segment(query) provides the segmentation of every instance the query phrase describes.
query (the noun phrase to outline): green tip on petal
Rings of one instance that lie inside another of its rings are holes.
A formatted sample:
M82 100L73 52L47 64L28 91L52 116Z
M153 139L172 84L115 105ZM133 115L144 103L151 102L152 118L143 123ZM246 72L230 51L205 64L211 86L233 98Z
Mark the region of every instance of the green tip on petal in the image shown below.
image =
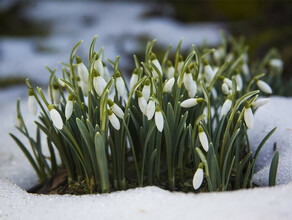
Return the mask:
M71 94L69 94L68 99L68 101L73 101L73 95Z
M100 74L96 69L93 69L93 73L92 71L93 75L93 77L97 77L101 75Z
M117 78L122 76L121 75L120 71L117 71L115 74L116 79Z
M151 60L155 60L156 59L156 55L152 52L151 53Z
M199 133L205 132L204 131L203 129L202 126L199 126L198 129Z
M142 92L138 90L137 89L136 93L138 97L139 98L143 97Z
M183 58L181 54L179 57L179 62L182 62L183 60Z
M244 105L246 109L250 108L250 105L248 101L245 101Z
M194 67L194 63L190 63L192 64L189 64L188 68L191 69L195 68Z
M108 99L107 102L110 107L114 105L114 102L110 99Z
M48 110L50 111L55 108L55 106L51 104L48 105Z
M34 91L31 87L28 91L28 95L31 96L35 95L34 94Z
M138 75L138 70L139 69L135 68L132 74L134 74Z
M200 162L198 167L199 169L203 169L203 164L204 163Z
M113 114L112 110L108 109L107 108L107 113L108 115L112 115Z
M204 59L203 62L205 66L208 65L209 65L208 60L206 59Z
M76 60L77 64L78 64L82 63L82 59L78 56L76 56Z
M149 86L151 82L149 78L148 77L145 81L145 85L148 86Z
M201 103L206 101L206 100L202 98L198 98L197 101L197 103Z
M160 110L159 106L157 104L155 107L155 112L159 112Z
M169 59L167 62L168 67L169 67L173 66L171 61Z

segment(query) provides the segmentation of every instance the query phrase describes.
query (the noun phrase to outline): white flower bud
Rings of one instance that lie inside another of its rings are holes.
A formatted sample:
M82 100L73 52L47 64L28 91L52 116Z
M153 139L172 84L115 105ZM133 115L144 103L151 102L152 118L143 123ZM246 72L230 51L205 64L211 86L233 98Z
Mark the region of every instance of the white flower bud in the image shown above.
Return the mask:
M206 135L206 134L201 126L200 125L198 130L199 132L199 139L202 146L205 151L208 152L209 148L209 144L208 139Z
M168 67L167 71L168 79L169 79L173 77L174 77L174 72L175 70L173 66L169 66L171 67Z
M203 169L199 167L196 171L193 177L193 186L196 191L199 187L200 188L201 185L203 181L204 176Z
M244 116L244 120L246 124L249 129L252 129L254 124L254 117L251 109L247 101L245 104Z
M272 90L270 86L265 82L261 80L257 80L256 83L259 89L264 92L268 94L272 94Z
M147 106L147 102L140 91L137 91L138 100L138 104L141 111L145 116L146 114Z
M67 120L70 118L73 112L73 101L68 100L65 108L65 116Z
M190 98L186 100L184 100L181 104L180 103L181 107L186 108L192 107L196 105L203 100L199 98Z
M155 101L151 100L150 100L147 106L146 113L146 117L147 115L148 120L151 120L155 112Z
M132 89L138 81L138 76L136 72L134 72L131 77L130 82L130 90L132 90Z
M222 86L222 91L224 95L229 95L230 91L228 85L225 83L223 83Z
M97 70L98 73L103 77L104 77L104 67L103 67L101 59L97 59L96 61L95 59L94 65L94 69Z
M168 80L166 82L163 88L163 92L166 93L172 90L173 84L174 86L174 82L175 80L173 76L172 78L171 78Z
M95 90L99 97L100 96L101 96L103 91L106 86L106 82L105 82L104 78L99 75L100 76L95 76L93 79L93 85Z
M257 108L262 106L268 103L270 99L268 98L261 98L259 99L258 99L251 104L251 106Z
M116 115L120 118L123 118L124 117L124 113L122 109L115 103L111 106L111 109L114 113Z
M85 82L88 83L88 76L89 74L87 69L85 65L84 65L79 57L76 57L77 63L77 71L79 76L82 82L83 81Z
M125 89L126 91L124 81L121 76L119 77L117 77L116 80L116 84L117 90L120 96L123 97L125 93Z
M283 68L283 61L281 59L273 58L275 59L271 59L269 62L269 65L273 68L279 71L280 72L282 72Z
M108 117L109 115L109 120L113 127L117 130L121 129L120 128L120 123L117 117L116 116L111 110L107 109Z
M230 99L226 99L221 109L220 116L221 119L224 115L228 115L227 114L230 110L232 105L232 101Z
M247 64L248 63L244 63L241 68L242 68L242 71L247 78L250 74L249 68Z
M87 83L82 80L81 79L80 86L83 94L86 98L88 95L88 83Z
M61 117L58 111L52 106L51 105L51 108L49 104L49 109L50 109L49 112L54 125L57 129L62 129L63 127L63 122Z
M162 132L164 125L164 121L163 116L160 110L156 107L155 116L155 122L157 129L161 132Z
M110 77L110 74L108 69L106 65L104 64L103 68L103 72L104 78L106 81L109 81Z
M205 77L207 83L211 83L211 82L213 79L215 75L214 71L213 71L211 66L209 64L204 67Z
M194 81L191 73L186 73L185 75L184 73L183 82L185 87L188 91L192 89L193 85L193 81Z
M243 83L241 75L239 73L235 75L235 79L237 86L237 91L241 91L243 87Z
M23 126L22 121L19 116L18 118L17 116L16 126L21 129Z
M157 59L153 59L155 60L152 60L152 63L156 66L160 73L160 74L154 69L153 70L153 76L154 78L158 78L160 76L158 75L162 74L162 69L160 64L158 60Z
M150 97L150 83L149 85L145 83L145 85L144 85L142 90L142 94L145 100L148 101Z
M33 115L36 115L37 111L37 102L34 96L35 95L29 95L28 100L28 107L30 111Z

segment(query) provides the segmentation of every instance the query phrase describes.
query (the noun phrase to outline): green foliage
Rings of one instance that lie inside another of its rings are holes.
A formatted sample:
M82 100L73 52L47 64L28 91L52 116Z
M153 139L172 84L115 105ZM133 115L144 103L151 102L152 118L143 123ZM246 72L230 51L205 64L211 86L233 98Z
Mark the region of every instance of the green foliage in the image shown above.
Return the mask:
M89 50L89 64L88 68L82 63L75 63L76 53L82 41L73 48L69 60L69 64L64 64L62 71L63 78L59 81L55 75L56 70L48 69L51 75L49 83L49 99L48 101L40 88L33 89L27 79L28 88L34 91L33 96L41 110L38 121L36 121L37 131L36 139L31 138L26 127L17 103L18 130L28 138L32 149L32 154L15 136L10 134L25 154L38 175L41 182L54 176L59 168L65 168L68 175L68 186L87 184L84 193L105 193L140 186L155 185L171 190L192 191L192 177L202 162L205 177L199 191L223 191L251 187L255 164L259 151L275 130L271 131L261 143L254 156L250 150L247 128L254 116L247 110L257 101L260 91L255 89L258 81L263 74L251 75L246 57L247 47L233 42L232 47L227 50L226 39L222 37L222 43L216 50L204 48L200 51L193 45L191 51L184 61L180 54L181 40L178 45L175 53L174 66L167 65L171 46L167 50L160 65L153 52L155 40L147 44L144 62L140 62L134 54L135 66L129 89L118 67L119 57L114 61L107 60L113 70L111 76L103 60L103 47L99 53L94 52L95 36ZM49 154L45 156L42 152L40 131L44 133L47 139ZM272 161L270 183L274 185L278 161L277 157ZM222 91L222 83L227 84L227 93ZM56 153L61 160L61 164L57 164Z

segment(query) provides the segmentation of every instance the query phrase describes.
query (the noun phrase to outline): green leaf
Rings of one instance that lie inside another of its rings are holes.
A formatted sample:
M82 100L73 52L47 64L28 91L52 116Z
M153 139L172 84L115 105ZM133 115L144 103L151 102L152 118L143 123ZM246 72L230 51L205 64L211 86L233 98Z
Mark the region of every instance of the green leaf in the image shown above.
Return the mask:
M276 151L273 157L270 168L269 175L269 186L275 186L276 184L276 180L278 167L279 159L279 151Z

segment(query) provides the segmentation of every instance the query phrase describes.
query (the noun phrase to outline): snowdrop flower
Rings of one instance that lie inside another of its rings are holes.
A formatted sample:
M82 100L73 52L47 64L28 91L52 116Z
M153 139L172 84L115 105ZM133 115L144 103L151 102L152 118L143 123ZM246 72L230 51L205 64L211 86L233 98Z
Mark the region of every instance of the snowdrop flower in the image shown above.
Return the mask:
M274 69L279 70L277 71L282 72L283 68L283 61L281 59L273 58L275 59L271 59L269 62L269 65Z
M160 73L158 73L153 67L153 76L154 78L158 78L159 76L159 75L163 74L161 66L154 53L151 53L151 59L152 63L156 66Z
M209 148L209 144L208 139L206 134L201 126L200 125L198 129L199 133L199 139L202 146L205 151L208 152Z
M70 118L73 112L73 98L72 94L69 94L67 103L65 109L65 116L67 120Z
M203 163L200 163L198 168L195 173L193 177L193 186L196 191L199 187L200 189L201 183L202 185L204 175L203 170Z
M107 113L109 117L109 120L113 127L117 130L121 129L120 128L120 123L118 119L115 114L114 114L112 110L108 109L107 108Z
M63 127L63 121L59 113L55 108L53 105L48 105L49 112L54 125L57 129L62 129Z
M166 93L172 90L174 83L175 80L173 76L172 78L171 78L168 80L166 82L163 87L163 92Z
M110 74L108 69L105 63L103 61L102 63L103 67L103 71L104 79L107 81L109 81L110 77Z
M184 101L180 104L182 106L180 107L187 108L192 107L205 100L201 98L190 98Z
M205 58L204 62L205 66L204 68L205 76L204 74L207 83L211 83L211 82L213 79L215 75L215 74L211 66L209 65L207 60Z
M248 63L243 63L242 68L241 66L242 71L247 78L250 74L249 68L247 64Z
M88 75L89 75L88 71L86 67L82 62L81 58L78 56L76 56L77 67L77 71L79 76L82 82L83 81L87 83L88 83Z
M102 77L104 77L104 69L101 59L100 59L98 54L97 53L93 54L96 55L96 60L94 62L94 69L98 72L99 72Z
M96 92L99 96L101 96L103 91L106 86L106 83L103 77L95 70L93 70L93 86Z
M155 101L154 101L150 99L147 106L146 111L146 115L149 121L150 120L151 120L155 112Z
M135 92L137 93L138 99L138 104L141 111L145 116L146 114L147 106L147 102L140 91Z
M138 72L137 74L138 70L136 69L135 69L131 77L130 82L130 90L132 90L132 89L138 81Z
M268 98L261 98L259 99L258 99L251 104L251 106L257 108L262 106L268 103L270 99Z
M183 81L184 85L187 91L191 90L193 86L193 80L194 82L192 74L189 70L184 74Z
M33 89L30 88L28 92L29 95L28 100L28 107L30 111L33 115L36 115L37 111L37 102L34 96L34 92Z
M244 120L246 124L249 129L253 128L254 121L254 117L252 111L248 102L246 100L245 105L244 116Z
M86 98L88 95L88 83L87 83L82 80L81 79L80 86L83 94Z
M162 132L164 125L164 121L163 116L158 106L156 106L155 113L155 122L157 129L161 132Z
M167 74L168 79L172 78L173 76L174 78L174 72L175 70L171 62L171 61L168 60L167 65L168 65Z
M225 53L224 48L222 47L220 47L213 52L214 57L217 62L220 61L222 61L220 60L224 57Z
M150 80L151 79L147 78L144 85L142 90L142 94L145 100L148 101L150 97Z
M123 110L115 103L110 99L109 98L107 102L109 106L110 107L114 114L120 118L123 118L124 114Z
M121 74L122 73L118 72L116 74L116 87L118 92L121 97L123 97L125 93L125 85L124 81L121 76Z
M222 86L222 91L224 95L228 95L230 92L228 85L225 83L223 83Z
M230 111L232 104L231 97L228 97L225 101L221 109L220 116L221 119L224 115L228 115L226 114Z
M60 93L59 89L57 85L54 85L52 90L52 94L54 102L57 104L61 103L60 102Z
M270 86L265 82L261 80L256 79L256 83L259 89L264 92L268 94L272 94L272 90Z
M188 90L188 94L190 98L196 97L195 96L197 92L197 85L196 81L193 81L193 82L192 86L190 90Z
M242 78L239 72L238 71L235 75L235 79L237 86L237 91L241 91L243 87L243 83Z
M232 80L229 79L223 76L218 77L224 82L222 83L225 83L231 90L232 88Z

